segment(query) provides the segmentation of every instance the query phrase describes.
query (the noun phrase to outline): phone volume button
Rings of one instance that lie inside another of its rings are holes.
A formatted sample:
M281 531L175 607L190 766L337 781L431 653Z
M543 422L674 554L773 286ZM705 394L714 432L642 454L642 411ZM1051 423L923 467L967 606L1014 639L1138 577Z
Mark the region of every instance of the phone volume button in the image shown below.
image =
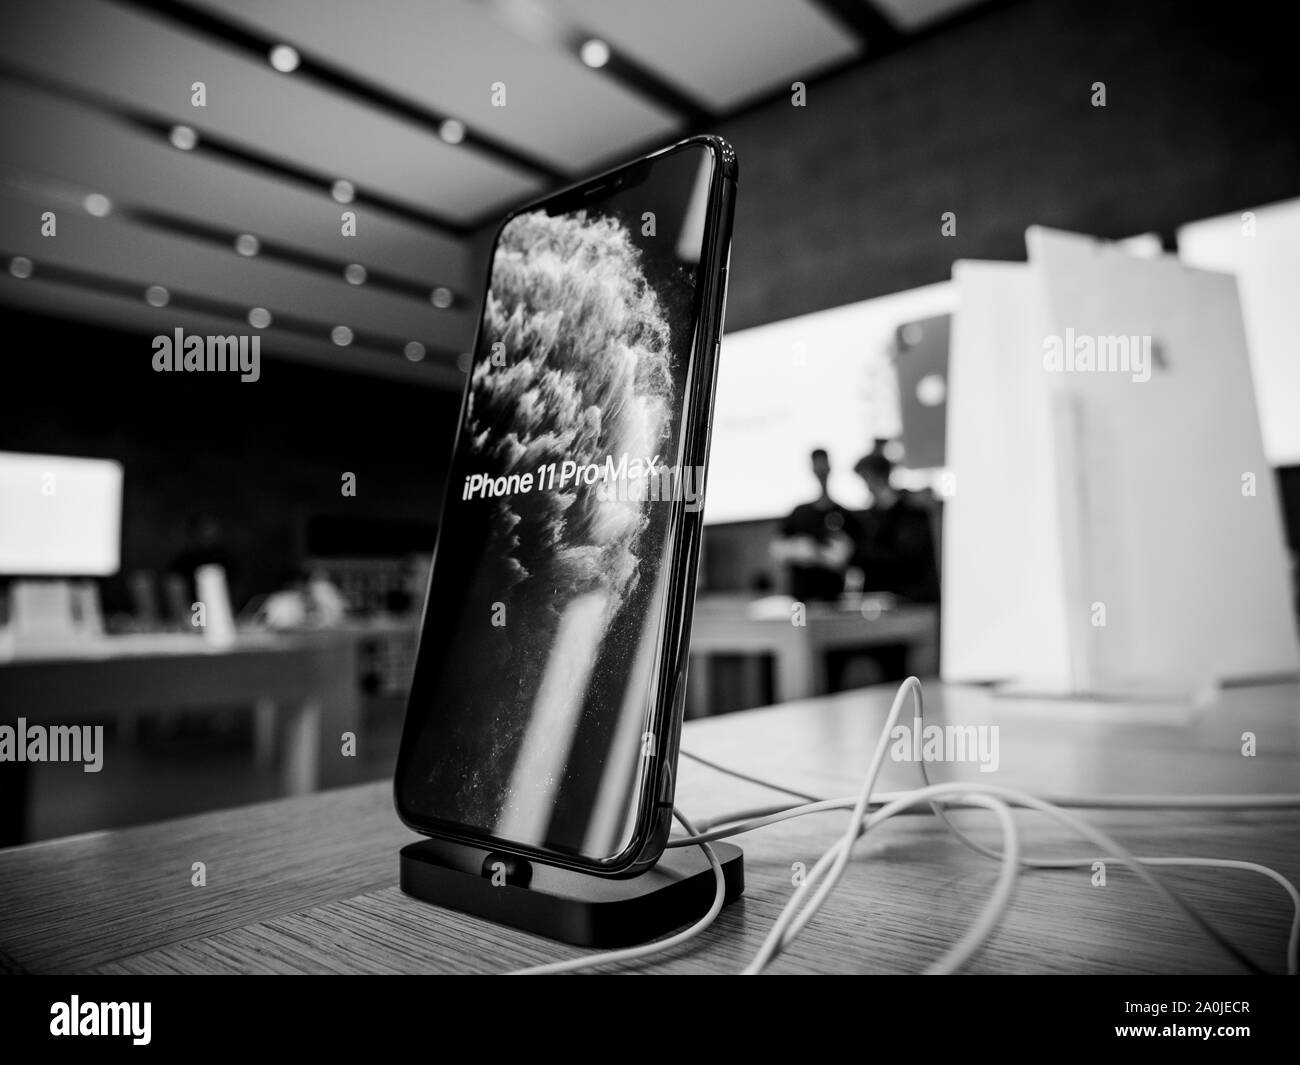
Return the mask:
M674 783L674 776L675 766L666 758L661 770L659 795L657 800L658 804L671 806L675 790Z

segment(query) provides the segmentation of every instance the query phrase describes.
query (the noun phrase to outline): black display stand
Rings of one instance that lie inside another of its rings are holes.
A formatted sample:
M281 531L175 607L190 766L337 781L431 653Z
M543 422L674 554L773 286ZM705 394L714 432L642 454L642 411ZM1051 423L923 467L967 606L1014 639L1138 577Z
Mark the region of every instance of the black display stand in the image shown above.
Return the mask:
M484 850L425 839L405 846L400 853L400 886L404 892L422 900L575 945L608 949L646 942L700 919L708 910L716 894L716 878L700 847L668 848L654 868L637 876L619 879L591 875ZM744 889L743 854L738 847L720 841L712 845L724 872L726 904L740 897Z

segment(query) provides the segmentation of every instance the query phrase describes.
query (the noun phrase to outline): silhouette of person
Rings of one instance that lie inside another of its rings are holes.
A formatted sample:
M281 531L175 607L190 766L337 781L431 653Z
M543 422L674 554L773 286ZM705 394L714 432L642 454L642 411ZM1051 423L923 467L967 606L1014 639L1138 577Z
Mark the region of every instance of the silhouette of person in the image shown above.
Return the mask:
M877 449L859 460L854 469L865 482L871 495L871 506L856 517L857 530L856 549L849 564L863 571L863 592L887 592L914 602L932 603L938 600L939 583L929 510L911 493L894 487L891 482L893 463Z
M811 468L821 490L812 502L797 506L782 522L778 537L771 546L772 556L785 566L789 593L798 600L836 600L844 588L846 567L853 556L858 535L857 520L853 514L832 499L828 491L830 468L828 453L819 447L811 453Z

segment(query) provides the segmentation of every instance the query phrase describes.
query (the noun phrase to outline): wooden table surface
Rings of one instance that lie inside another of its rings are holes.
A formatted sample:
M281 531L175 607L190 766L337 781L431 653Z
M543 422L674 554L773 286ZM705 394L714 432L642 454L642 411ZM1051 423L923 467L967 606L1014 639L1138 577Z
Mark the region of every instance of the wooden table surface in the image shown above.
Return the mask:
M579 954L575 949L430 906L403 895L397 887L397 850L414 837L396 821L387 782L340 789L129 829L92 834L0 851L0 946L10 966L36 972L172 973L491 973ZM1000 769L982 775L975 766L932 766L934 779L980 779L1040 792L1300 792L1300 690L1293 684L1227 690L1216 704L1194 714L1124 705L999 700L980 689L927 686L927 722L996 723L1000 729ZM993 887L998 865L964 848L931 816L898 817L859 842L840 888L771 972L903 973L920 971L967 929ZM1239 967L1131 873L1109 861L1106 886L1093 886L1090 869L1023 874L1007 919L966 970L996 972L1235 972ZM687 723L683 747L718 761L825 796L855 792L893 695L890 686ZM846 814L835 812L789 822L744 836L746 892L701 939L658 961L615 967L633 972L736 972L750 958L790 893L794 862L811 865L842 830ZM1260 861L1300 883L1300 811L1169 812L1086 812L1085 816L1141 855L1192 855ZM1258 874L1220 870L1162 870L1162 874L1227 935L1270 971L1281 970L1291 908L1282 890ZM677 803L697 818L771 801L773 794L683 759ZM1095 855L1095 849L1038 814L1019 812L1025 851L1035 855ZM987 811L954 814L978 838L997 847L1000 837ZM882 789L915 784L915 766L886 761ZM207 885L190 886L195 861L206 863ZM1256 735L1257 754L1243 757L1241 734Z

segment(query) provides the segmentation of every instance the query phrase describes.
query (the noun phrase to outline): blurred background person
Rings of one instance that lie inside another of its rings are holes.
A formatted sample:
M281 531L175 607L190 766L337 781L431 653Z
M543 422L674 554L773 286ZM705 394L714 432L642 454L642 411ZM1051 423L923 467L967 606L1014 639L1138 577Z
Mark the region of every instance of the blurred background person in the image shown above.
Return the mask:
M911 492L894 487L891 482L893 462L878 448L860 459L853 469L866 483L871 496L870 507L855 518L856 546L850 565L862 572L862 591L866 593L887 593L912 602L933 603L938 601L939 581L929 508Z
M820 448L811 451L811 468L819 486L819 495L811 502L797 506L781 524L778 537L771 546L772 556L785 567L788 593L800 601L837 599L844 589L846 568L854 554L858 535L857 520L852 513L831 498L827 486L831 468L827 451Z
M895 487L891 481L894 463L885 455L885 441L877 441L874 449L855 464L854 471L864 480L871 496L869 508L854 515L855 547L848 569L852 587L864 595L862 609L888 610L896 601L926 604L938 602L939 581L930 507L922 495ZM832 691L902 680L908 673L908 647L903 643L873 645L870 649L840 649L827 654L827 678Z

